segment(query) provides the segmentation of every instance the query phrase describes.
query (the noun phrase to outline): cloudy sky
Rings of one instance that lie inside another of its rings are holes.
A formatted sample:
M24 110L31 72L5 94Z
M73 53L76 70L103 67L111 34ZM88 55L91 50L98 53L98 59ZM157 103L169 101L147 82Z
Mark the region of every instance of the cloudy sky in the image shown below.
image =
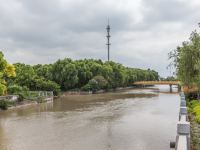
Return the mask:
M197 24L200 20L200 0L0 0L0 48L4 53L6 58L10 63L21 62L30 64L45 63L51 63L60 58L69 57L73 59L93 58L106 60L107 56L106 47L106 32L105 28L107 23L107 18L110 17L111 33L111 59L124 65L132 67L147 68L151 68L156 70L163 76L171 75L170 70L165 69L169 63L167 54L183 41L188 39L191 31L198 28Z

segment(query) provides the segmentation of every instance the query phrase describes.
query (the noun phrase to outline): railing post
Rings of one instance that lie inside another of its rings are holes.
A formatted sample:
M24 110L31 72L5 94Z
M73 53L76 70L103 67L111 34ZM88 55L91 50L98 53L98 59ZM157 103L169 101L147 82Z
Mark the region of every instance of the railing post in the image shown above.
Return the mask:
M183 92L180 92L180 105L179 120L177 124L177 131L176 142L170 142L170 148L174 148L175 145L175 150L190 150L190 122L187 121L187 112L186 101L185 96Z

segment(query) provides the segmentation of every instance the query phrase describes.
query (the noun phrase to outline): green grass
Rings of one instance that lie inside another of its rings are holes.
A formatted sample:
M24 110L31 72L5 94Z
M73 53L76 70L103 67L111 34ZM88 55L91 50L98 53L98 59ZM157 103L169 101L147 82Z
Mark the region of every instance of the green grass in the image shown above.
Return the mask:
M200 101L196 100L193 100L188 103L189 111L193 113L195 115L195 119L199 124L200 122Z
M7 108L9 107L17 105L16 104L16 102L12 101L4 100L0 100L0 109L5 110L9 109Z

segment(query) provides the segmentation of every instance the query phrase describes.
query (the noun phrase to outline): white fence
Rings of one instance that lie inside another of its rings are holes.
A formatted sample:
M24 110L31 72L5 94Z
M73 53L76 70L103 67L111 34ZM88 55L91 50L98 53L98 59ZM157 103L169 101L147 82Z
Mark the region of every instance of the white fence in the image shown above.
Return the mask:
M53 96L53 91L39 91L38 94L39 97L53 97L54 95Z
M9 95L5 96L0 96L0 100L6 100L13 101L17 101L19 97L18 95Z
M54 96L53 91L29 91L28 95L32 95L24 98L30 100L35 100L41 98L45 98L43 99L50 101L48 100L53 100ZM9 95L5 96L0 96L0 100L6 100L13 101L17 101L19 97L19 95Z
M185 96L183 92L181 92L180 95L181 100L180 105L179 120L177 124L177 131L176 142L174 143L170 143L170 147L173 148L174 148L175 145L175 150L190 150L190 122L188 122L188 116L187 112L186 101Z

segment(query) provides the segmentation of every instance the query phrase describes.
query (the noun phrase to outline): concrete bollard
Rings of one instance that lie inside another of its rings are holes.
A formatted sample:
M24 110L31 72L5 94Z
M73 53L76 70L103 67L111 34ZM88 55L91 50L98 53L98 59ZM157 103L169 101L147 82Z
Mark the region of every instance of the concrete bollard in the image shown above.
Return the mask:
M182 107L186 107L186 101L182 100L181 101L180 107L181 106Z
M182 100L186 101L185 97L181 97L181 101Z
M187 107L180 107L180 115L187 115Z
M179 121L177 125L177 134L180 135L190 135L190 123L186 121L185 122Z
M175 148L176 144L177 143L173 141L173 143L171 140L170 144L170 148Z

